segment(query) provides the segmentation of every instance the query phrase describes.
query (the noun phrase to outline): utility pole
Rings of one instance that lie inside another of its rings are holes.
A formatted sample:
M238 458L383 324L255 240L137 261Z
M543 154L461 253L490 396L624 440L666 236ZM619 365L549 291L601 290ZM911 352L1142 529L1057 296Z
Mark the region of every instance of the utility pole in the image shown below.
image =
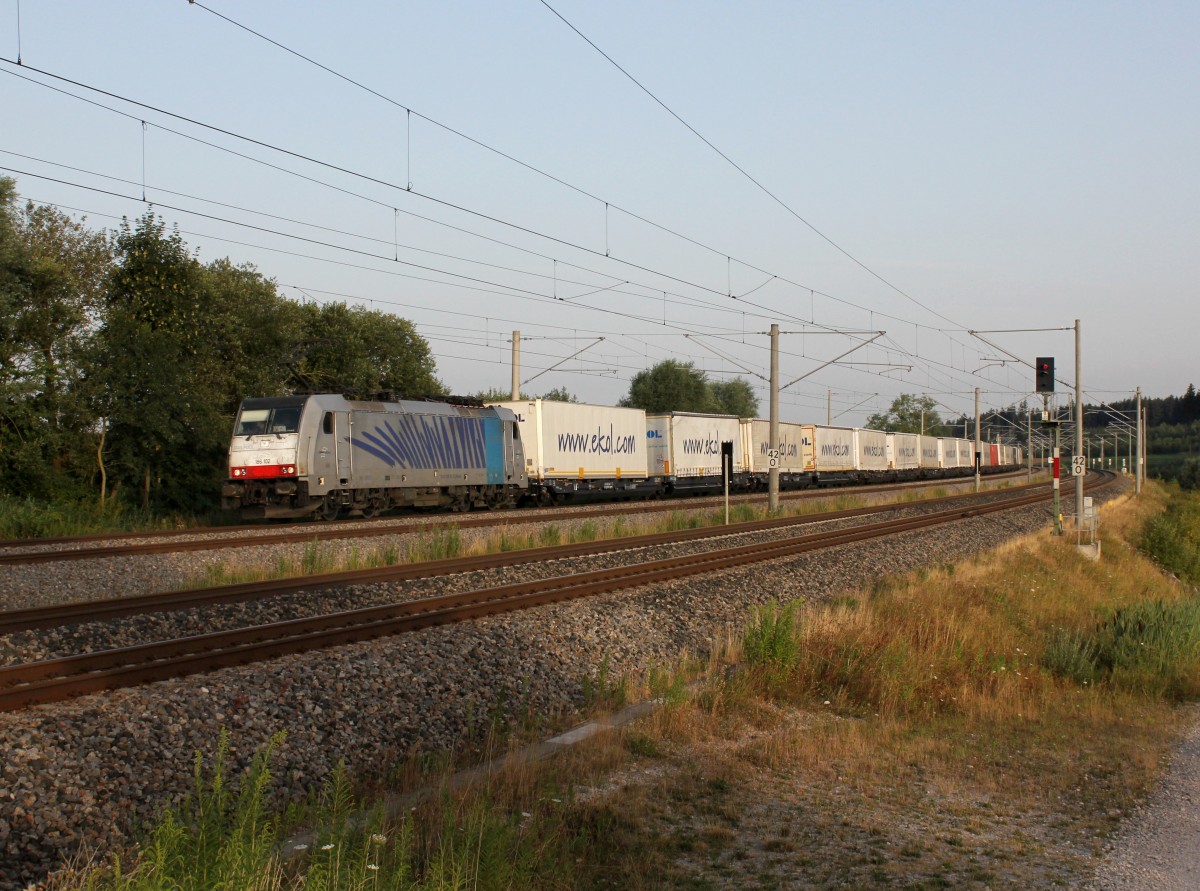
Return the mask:
M768 511L773 515L779 511L779 465L778 455L779 443L779 393L780 389L779 368L779 324L773 323L770 329L770 392L769 443L770 463L768 475ZM831 413L831 394L830 396L830 409Z
M833 415L832 410L832 391L830 388L827 392L827 426L832 426Z
M512 336L512 366L511 397L512 401L520 401L520 331L514 330Z
M1137 437L1138 441L1137 450L1138 459L1137 461L1135 481L1135 493L1140 495L1143 485L1143 463L1142 459L1143 451L1143 436L1142 411L1141 390L1139 385L1136 392L1137 428Z
M1076 408L1075 455L1083 455L1084 412L1082 378L1081 336L1080 319L1075 319L1075 396ZM1075 519L1077 534L1077 543L1081 543L1083 517L1084 509L1084 475L1079 475L1074 478L1075 486Z
M975 438L974 461L975 466L974 475L974 490L976 494L980 491L981 483L980 469L981 455L980 430L980 389L976 386L974 395L975 397Z
M1032 424L1033 410L1028 408L1027 423L1027 478L1031 480L1032 476L1033 456L1032 431Z

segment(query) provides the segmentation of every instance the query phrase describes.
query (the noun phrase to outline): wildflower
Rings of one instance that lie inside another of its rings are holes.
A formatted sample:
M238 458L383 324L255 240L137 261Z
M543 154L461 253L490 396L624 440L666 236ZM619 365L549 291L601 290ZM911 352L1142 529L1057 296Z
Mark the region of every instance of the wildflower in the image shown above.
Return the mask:
M331 850L335 847L335 843L326 843L328 844L322 845L321 850L326 851Z
M308 849L309 845L304 843L294 845L293 849L297 851L302 851Z
M532 817L532 814L528 812L522 812L522 817L524 818L528 818Z
M380 844L387 842L386 836L382 834L376 833L371 836L371 840L375 843Z
M370 863L366 865L367 870L378 871L380 867L376 864L370 864Z

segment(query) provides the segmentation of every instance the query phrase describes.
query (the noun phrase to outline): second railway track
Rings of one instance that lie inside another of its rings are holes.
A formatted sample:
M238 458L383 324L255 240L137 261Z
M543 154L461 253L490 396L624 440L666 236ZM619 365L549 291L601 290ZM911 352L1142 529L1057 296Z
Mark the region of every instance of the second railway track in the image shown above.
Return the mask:
M719 497L703 497L593 506L581 505L550 511L543 509L521 509L484 513L477 515L445 514L332 524L302 523L282 528L261 525L220 527L134 533L0 541L0 565L28 565L61 561L98 559L322 541L380 537L419 533L438 526L452 526L463 529L536 522L547 517L564 520L585 519L636 513L661 513L710 507L720 503ZM827 498L848 491L862 495L968 483L963 479L936 480L864 487L847 490L836 488L800 490L782 493L784 500ZM735 503L755 499L761 501L765 496L741 494L730 498ZM1024 473L988 477L992 480L1004 480Z
M936 513L817 533L594 571L354 610L14 666L0 669L0 710L11 710L99 691L188 675L224 667L471 619L482 616L659 582L920 528L1038 503L1046 496L1036 492L987 504L953 508Z

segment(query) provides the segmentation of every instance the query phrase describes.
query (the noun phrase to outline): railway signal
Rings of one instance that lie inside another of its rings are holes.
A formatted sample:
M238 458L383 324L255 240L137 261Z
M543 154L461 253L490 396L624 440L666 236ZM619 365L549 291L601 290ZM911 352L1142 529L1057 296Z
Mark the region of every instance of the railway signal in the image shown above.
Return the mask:
M1035 381L1037 393L1053 393L1055 389L1055 378L1054 367L1055 361L1053 357L1037 357L1035 367L1036 374Z

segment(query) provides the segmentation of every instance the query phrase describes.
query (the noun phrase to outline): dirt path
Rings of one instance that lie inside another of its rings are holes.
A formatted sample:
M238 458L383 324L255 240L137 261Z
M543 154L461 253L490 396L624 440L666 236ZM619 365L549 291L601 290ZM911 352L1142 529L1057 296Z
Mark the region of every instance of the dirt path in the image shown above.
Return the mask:
M1191 727L1174 757L1167 777L1142 811L1130 821L1089 887L1093 891L1116 891L1120 889L1151 889L1169 891L1200 888L1200 705L1191 705Z

